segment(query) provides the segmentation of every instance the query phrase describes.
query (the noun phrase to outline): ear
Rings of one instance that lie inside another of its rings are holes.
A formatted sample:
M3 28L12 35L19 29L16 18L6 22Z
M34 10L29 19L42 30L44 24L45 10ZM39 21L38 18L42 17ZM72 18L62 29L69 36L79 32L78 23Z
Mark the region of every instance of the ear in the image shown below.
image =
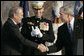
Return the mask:
M67 14L67 18L70 18L70 16L71 15Z
M15 19L16 15L15 12L13 16Z
M72 16L68 14L69 21L71 21Z
M13 17L16 18L18 17L16 13L14 13Z

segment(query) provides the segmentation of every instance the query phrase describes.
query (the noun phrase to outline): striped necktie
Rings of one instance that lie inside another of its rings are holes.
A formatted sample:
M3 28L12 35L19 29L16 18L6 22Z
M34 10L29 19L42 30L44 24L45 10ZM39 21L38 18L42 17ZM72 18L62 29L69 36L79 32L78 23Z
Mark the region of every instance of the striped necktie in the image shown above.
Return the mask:
M73 39L73 33L72 28L70 22L68 25L69 31L71 38L72 41Z

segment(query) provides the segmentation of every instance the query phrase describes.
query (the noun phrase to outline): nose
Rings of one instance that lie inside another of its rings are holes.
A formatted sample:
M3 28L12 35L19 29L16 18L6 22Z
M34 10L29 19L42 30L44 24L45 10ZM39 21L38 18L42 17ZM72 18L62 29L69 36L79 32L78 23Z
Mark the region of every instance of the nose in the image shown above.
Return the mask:
M22 14L22 19L23 17L23 12Z
M22 17L23 19L23 16Z
M37 10L37 14L38 13L41 11Z

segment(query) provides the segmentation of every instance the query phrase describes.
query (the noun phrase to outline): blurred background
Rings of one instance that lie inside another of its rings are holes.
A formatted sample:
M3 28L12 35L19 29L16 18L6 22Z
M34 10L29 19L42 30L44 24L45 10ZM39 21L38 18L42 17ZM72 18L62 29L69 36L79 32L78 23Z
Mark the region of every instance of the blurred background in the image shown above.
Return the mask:
M1 1L1 16L2 26L4 24L8 17L8 13L11 7L18 6L19 6L20 2L21 1ZM51 20L52 16L51 14L53 14L51 12L53 8L53 5L54 1L46 1L44 5L44 9L45 8L43 16L48 19ZM34 14L32 8L31 3L32 2L28 1L29 7L29 16L33 16ZM63 1L64 3L64 5L70 4L70 5L74 6L75 2L76 1Z

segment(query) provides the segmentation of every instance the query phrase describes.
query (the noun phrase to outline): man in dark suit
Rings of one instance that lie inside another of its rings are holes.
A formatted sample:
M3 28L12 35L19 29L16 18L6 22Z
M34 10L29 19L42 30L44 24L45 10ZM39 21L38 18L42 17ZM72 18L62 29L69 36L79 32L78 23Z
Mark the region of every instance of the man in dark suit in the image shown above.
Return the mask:
M27 37L27 39L39 44L41 43L45 45L45 42L53 42L55 38L54 35L51 21L43 17L44 8L43 7L44 1L32 1L32 6L35 16L33 16L29 18L27 18L29 17L25 18L22 28L21 32L26 39ZM47 55L46 51L45 53L44 51L43 53L36 49L31 48L33 47L26 48L25 46L24 51L24 53L27 55Z
M65 50L65 55L77 55L77 49L78 39L83 39L83 20L78 19L74 18L73 13L73 7L68 5L67 6L63 6L60 10L60 16L63 22L66 22L60 27L59 27L58 31L58 35L56 43L52 46L48 47L49 51L48 50L49 54L51 52L57 52L63 48L64 46ZM81 43L80 42L80 44L81 44ZM83 45L83 44L82 43L82 45ZM83 51L82 50L82 52L83 52Z
M9 13L9 17L5 24L4 25L2 31L1 44L1 55L22 55L23 53L23 45L26 45L28 48L29 46L35 48L35 49L39 49L39 50L43 48L41 47L43 47L45 46L41 44L37 45L39 44L33 42L29 40L24 38L21 34L19 30L19 26L18 28L17 24L20 23L23 17L23 9L20 7L14 7L10 9ZM43 50L41 50L41 51L42 51Z

